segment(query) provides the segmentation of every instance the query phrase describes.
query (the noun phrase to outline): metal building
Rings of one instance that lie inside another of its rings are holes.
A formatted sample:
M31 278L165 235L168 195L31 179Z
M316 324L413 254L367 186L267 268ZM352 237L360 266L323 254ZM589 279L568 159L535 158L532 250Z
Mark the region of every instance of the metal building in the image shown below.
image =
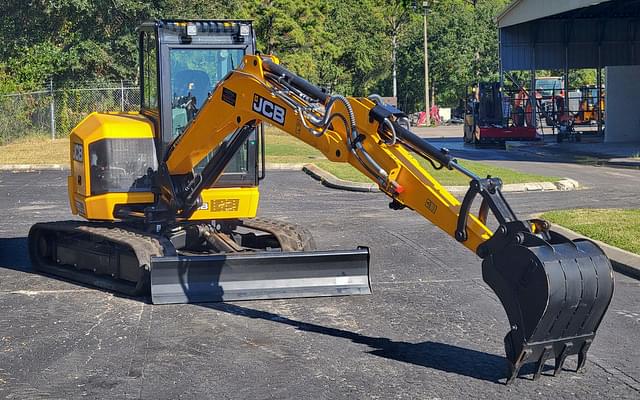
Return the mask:
M640 0L514 0L498 17L501 66L502 71L522 70L559 69L568 73L568 69L594 68L598 70L606 68L606 85L607 97L605 142L623 142L640 141L640 118L637 111L640 106ZM566 79L565 86L570 84Z

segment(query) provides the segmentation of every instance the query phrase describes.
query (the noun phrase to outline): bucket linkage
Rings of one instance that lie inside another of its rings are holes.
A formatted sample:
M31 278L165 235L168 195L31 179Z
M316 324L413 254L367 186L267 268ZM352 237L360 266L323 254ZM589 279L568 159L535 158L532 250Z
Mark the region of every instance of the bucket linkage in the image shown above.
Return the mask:
M473 179L461 208L456 237L460 241L466 237L466 222L471 204L478 193L483 199L478 218L485 223L489 208L498 220L499 226L491 238L478 247L477 254L483 259L482 268L483 279L495 292L507 313L510 329L504 340L510 371L507 383L511 382L517 377L522 366L528 363L536 363L534 379L539 378L547 361L555 358L554 375L560 372L566 357L578 354L577 372L585 366L587 352L612 298L614 283L611 261L594 242L584 239L571 240L551 230L547 222L539 219L519 221L500 193L501 182L498 178Z

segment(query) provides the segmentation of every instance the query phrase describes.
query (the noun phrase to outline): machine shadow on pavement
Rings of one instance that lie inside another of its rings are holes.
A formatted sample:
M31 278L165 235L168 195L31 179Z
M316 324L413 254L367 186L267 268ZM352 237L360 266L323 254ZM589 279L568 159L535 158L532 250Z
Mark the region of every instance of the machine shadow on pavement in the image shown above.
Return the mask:
M506 360L500 356L444 343L429 341L418 343L411 343L391 340L387 338L368 336L345 330L294 320L271 312L253 309L229 303L210 303L197 305L235 315L275 322L291 326L301 331L315 333L350 340L355 343L367 345L372 349L367 353L392 360L403 362L499 384L505 384L509 374ZM534 372L533 365L527 365L521 372L525 376ZM545 366L544 371L552 370L551 366Z
M0 238L0 268L2 268L31 273L35 273L31 266L31 265L28 255L28 244L27 237L13 237L11 238Z
M444 343L429 341L418 343L411 343L391 340L387 338L368 336L349 331L296 320L265 311L244 307L234 303L199 303L190 306L198 306L234 315L284 324L305 332L310 332L348 340L371 347L369 354L393 360L495 383L505 384L508 374L507 361L501 356ZM26 237L0 238L0 268L41 275L49 278L112 294L116 296L144 302L150 304L150 297L131 297L70 281L54 276L42 274L33 270L29 261ZM534 372L525 370L531 368L523 368L523 375ZM544 371L553 369L548 365Z

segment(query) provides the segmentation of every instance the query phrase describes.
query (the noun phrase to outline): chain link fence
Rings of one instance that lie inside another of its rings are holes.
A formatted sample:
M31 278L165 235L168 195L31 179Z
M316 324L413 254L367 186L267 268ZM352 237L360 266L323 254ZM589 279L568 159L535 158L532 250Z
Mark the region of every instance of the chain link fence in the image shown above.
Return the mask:
M9 143L21 138L36 135L47 135L54 139L68 136L72 128L91 112L123 112L139 110L140 98L140 91L138 86L132 82L121 81L105 83L84 83L73 87L57 88L51 84L46 88L31 92L0 95L0 145Z

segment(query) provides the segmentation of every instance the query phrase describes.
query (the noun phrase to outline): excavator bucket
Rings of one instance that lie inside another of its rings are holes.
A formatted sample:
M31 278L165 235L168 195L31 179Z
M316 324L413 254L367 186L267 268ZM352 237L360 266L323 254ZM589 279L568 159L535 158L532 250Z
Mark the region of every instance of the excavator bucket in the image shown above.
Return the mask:
M151 287L152 303L157 304L216 302L221 301L352 295L359 294L370 294L369 271L369 252L367 248L362 247L355 250L339 251L267 252L184 256L155 257L151 259Z
M612 298L614 282L611 263L601 249L591 241L583 239L573 241L553 231L549 231L549 241L531 236L519 243L513 242L500 251L484 259L482 267L483 279L496 293L506 311L511 329L504 339L506 353L511 369L507 383L512 382L518 375L520 368L527 363L536 362L534 380L540 376L547 360L555 359L554 375L560 372L566 357L578 354L577 372L585 366L586 354L595 336L596 331Z

